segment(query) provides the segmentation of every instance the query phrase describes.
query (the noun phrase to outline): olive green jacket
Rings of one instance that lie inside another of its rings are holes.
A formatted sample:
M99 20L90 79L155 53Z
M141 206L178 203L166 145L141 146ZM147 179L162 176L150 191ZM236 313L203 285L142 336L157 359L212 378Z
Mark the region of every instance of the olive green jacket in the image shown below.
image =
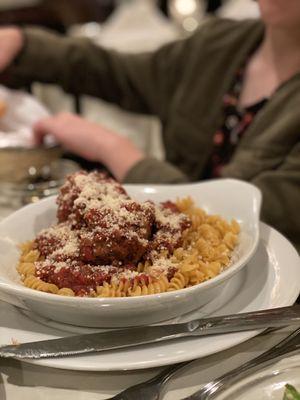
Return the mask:
M125 182L177 183L202 179L204 168L211 153L213 135L223 122L222 98L230 87L237 69L244 63L252 49L261 41L265 30L259 21L237 21L211 19L197 33L190 37L165 46L155 52L136 55L126 55L98 47L86 39L62 38L52 33L36 29L25 29L26 46L9 71L15 85L19 86L36 81L60 84L67 92L89 94L117 104L130 111L157 115L161 121L167 162L147 158L135 165L126 176ZM262 219L287 235L300 248L300 147L300 73L279 87L255 118L242 139L231 161L222 171L223 177L236 178L251 182L261 189L263 196Z

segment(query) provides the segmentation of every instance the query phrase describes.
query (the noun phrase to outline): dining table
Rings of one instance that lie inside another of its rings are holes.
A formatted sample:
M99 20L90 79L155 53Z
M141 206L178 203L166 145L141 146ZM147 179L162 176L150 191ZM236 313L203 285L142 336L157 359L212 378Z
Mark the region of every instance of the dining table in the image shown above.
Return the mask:
M105 371L86 370L86 368L76 368L76 362L74 370L48 367L14 359L0 358L0 400L71 400L75 399L94 400L108 399L128 387L151 378L163 370L166 366L134 370L129 370L123 367L119 370ZM296 327L284 327L271 332L263 331L250 339L227 349L195 360L190 363L171 380L163 399L170 400L179 400L193 393L206 383L215 378L239 366L269 349L289 335ZM18 329L20 315L17 308L0 301L0 326L6 323L8 314L16 329ZM15 210L7 206L0 206L0 221ZM128 352L128 362L131 356Z

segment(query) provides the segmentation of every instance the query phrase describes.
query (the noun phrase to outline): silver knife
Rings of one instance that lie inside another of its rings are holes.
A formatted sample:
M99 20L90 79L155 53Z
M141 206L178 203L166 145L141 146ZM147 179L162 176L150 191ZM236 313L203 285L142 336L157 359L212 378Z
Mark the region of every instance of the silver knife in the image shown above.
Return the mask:
M88 334L69 336L64 338L25 343L16 345L9 345L0 347L0 357L11 357L21 359L35 359L76 355L130 347L189 337L196 337L258 329L270 327L278 327L288 325L300 325L300 305L238 314L200 319L194 320L184 323L168 325L144 326L118 330Z

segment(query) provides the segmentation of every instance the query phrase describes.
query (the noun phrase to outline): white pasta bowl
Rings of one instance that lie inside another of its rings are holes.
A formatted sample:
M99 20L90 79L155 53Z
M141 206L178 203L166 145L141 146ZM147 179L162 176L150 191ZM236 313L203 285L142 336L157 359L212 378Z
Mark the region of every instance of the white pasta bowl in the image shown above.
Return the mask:
M62 323L93 327L116 327L135 326L155 323L174 318L204 306L221 294L231 278L243 268L255 252L259 238L259 218L261 202L261 193L255 186L238 180L226 179L221 179L201 183L178 185L126 185L126 189L133 198L142 201L149 199L158 202L191 196L197 205L210 214L217 214L228 220L235 219L239 222L241 229L239 236L239 243L235 251L234 260L229 267L215 277L198 285L175 291L145 296L120 298L97 298L67 297L38 291L24 287L16 270L19 254L18 244L35 238L41 229L48 227L56 221L56 210L55 197L48 198L22 208L12 214L0 223L0 298L18 306L31 310L40 315Z

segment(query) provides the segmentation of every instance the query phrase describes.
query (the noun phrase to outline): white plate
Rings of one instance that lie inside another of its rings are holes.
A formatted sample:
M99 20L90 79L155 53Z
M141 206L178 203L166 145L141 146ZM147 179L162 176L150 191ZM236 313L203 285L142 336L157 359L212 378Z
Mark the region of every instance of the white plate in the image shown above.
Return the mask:
M273 365L255 372L248 377L231 386L228 390L216 397L219 400L255 400L259 399L264 400L283 400L284 393L286 384L291 384L300 392L300 355L295 355L284 358Z
M49 198L23 208L14 213L0 223L0 292L11 296L10 302L14 304L18 299L24 306L42 316L64 323L92 327L125 327L157 323L198 309L218 297L235 274L239 272L246 264L254 253L258 243L259 233L259 215L261 199L261 192L253 185L239 180L221 179L213 181L182 185L163 185L155 186L133 185L125 186L129 194L134 198L141 201L148 199L157 202L191 196L198 205L203 208L210 214L217 214L229 220L233 218L239 222L241 227L238 245L234 251L232 264L217 276L202 283L185 289L145 296L121 298L86 298L61 296L42 292L25 287L21 282L16 270L19 256L18 243L33 239L42 228L49 227L55 220L56 209L55 198Z
M176 321L183 321L189 318L201 317L210 313L214 309L213 315L220 315L287 306L294 303L300 291L300 261L297 252L287 239L273 229L261 223L260 228L260 240L256 253L246 267L233 277L223 293L207 306L198 311L177 319ZM160 366L203 357L234 346L256 335L257 331L223 335L201 338L194 338L154 345L143 346L128 350L118 350L84 356L30 361L33 363L44 366L75 370L105 371L141 369ZM86 332L88 328L74 328L45 320L39 318L35 320L26 315L10 305L1 304L0 311L0 344L10 344L12 339L23 342L51 339L68 335L67 331L76 332Z

